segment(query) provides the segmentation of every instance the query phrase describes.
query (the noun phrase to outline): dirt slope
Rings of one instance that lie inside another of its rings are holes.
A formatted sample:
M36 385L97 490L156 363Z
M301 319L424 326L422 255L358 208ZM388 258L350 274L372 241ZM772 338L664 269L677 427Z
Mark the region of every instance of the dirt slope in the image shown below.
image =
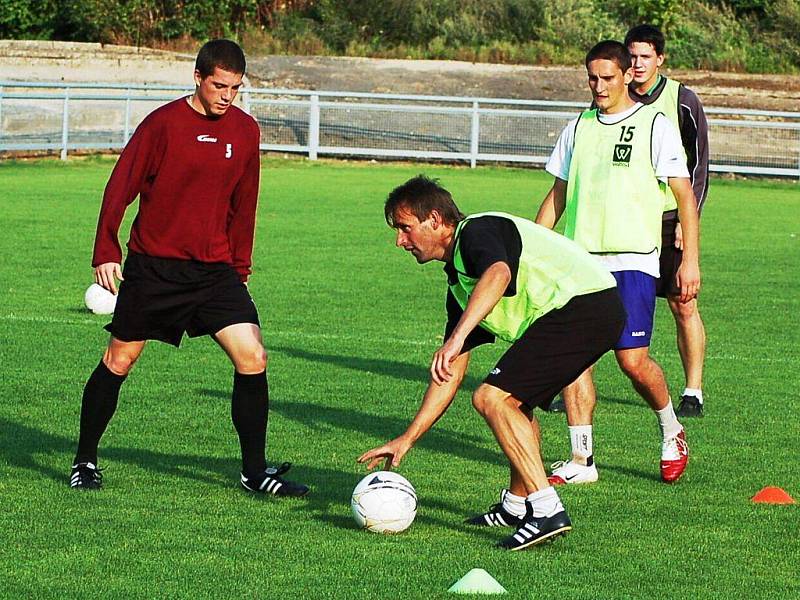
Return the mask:
M248 69L251 82L255 86L306 89L533 99L588 101L584 69L577 67L495 65L450 61L425 61L322 57L259 56L250 54ZM0 79L77 82L77 81L192 85L193 56L143 48L62 42L0 41ZM800 76L746 75L700 71L666 71L695 90L707 106L800 111Z
M488 65L453 61L427 61L350 58L270 56L250 58L249 69L253 83L268 87L375 92L585 101L589 99L584 68L547 66ZM667 74L683 82L696 91L707 106L800 111L800 76L748 75L699 71L666 70Z

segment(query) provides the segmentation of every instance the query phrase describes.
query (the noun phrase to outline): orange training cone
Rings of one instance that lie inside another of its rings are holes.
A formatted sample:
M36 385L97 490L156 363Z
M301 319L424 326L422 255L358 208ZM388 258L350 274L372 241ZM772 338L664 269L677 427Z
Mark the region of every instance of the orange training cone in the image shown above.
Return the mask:
M788 493L781 488L777 487L765 487L750 499L755 503L778 504L794 504L797 502Z

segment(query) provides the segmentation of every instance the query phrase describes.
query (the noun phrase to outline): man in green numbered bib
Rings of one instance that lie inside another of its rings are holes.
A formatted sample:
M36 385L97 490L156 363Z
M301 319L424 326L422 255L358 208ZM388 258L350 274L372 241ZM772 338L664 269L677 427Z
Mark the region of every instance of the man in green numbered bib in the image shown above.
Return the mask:
M527 220L503 213L483 213L464 217L447 191L434 180L419 175L391 191L385 204L385 220L397 231L396 245L411 253L420 264L434 260L443 261L448 283L446 305L448 317L443 346L435 352L430 369L431 379L416 416L402 435L359 456L371 469L385 459L390 466L398 466L407 452L448 409L465 375L472 348L499 338L512 344L473 394L472 403L491 429L510 464L510 485L500 493L500 501L486 512L467 519L467 523L481 527L513 527L517 530L498 544L505 549L520 550L568 532L573 527L555 489L549 483L541 460L539 426L532 409L539 407L609 350L618 338L624 322L624 311L611 274L575 243Z
M627 92L633 76L629 49L617 41L603 41L594 46L586 56L588 80L596 108L587 110L564 128L545 169L556 179L539 210L536 222L552 229L563 215L565 222L565 236L578 242L614 275L627 315L625 327L614 347L619 366L657 416L662 435L660 471L663 482L676 482L687 468L688 452L684 429L676 417L663 372L648 353L652 332L661 245L661 224L667 186L675 197L683 230L683 258L675 276L681 303L695 298L700 284L697 210L678 131L662 113L651 107L633 101ZM592 420L596 397L590 368L563 391L573 456L569 460L555 465L550 480L553 484L592 483L599 478L593 455Z

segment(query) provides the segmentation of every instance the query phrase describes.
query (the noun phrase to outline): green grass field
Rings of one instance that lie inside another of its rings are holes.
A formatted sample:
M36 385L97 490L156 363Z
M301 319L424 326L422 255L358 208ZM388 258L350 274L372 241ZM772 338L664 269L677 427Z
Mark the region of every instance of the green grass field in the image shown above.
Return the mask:
M508 472L491 433L470 405L470 393L503 350L499 346L476 349L470 374L449 412L406 458L400 471L416 485L420 508L414 525L403 535L383 536L355 529L348 496L365 471L354 462L359 453L402 432L416 409L427 381L428 360L441 340L444 320L444 281L439 262L421 267L393 244L393 234L383 222L382 203L389 189L420 171L439 177L466 213L495 208L531 217L551 182L543 171L265 159L251 291L260 310L270 358L271 413L269 459L295 463L290 475L313 486L305 500L254 499L238 488L238 443L230 419L231 366L209 339L185 340L181 349L150 343L124 387L118 411L100 446L105 488L92 494L71 491L66 483L77 437L81 390L106 345L105 318L88 314L81 300L91 279L90 258L99 204L112 159L0 163L0 583L0 597L243 598L446 598L448 587L473 567L486 568L516 598L799 598L800 516L797 506L754 505L749 500L762 486L781 486L800 501L800 471L797 459L800 345L800 191L797 184L715 180L703 217L703 314L707 328L706 419L686 422L692 456L686 476L674 487L658 482L659 437L655 419L607 356L597 370L599 402L595 423L595 451L602 479L596 485L565 489L561 494L576 527L570 535L526 552L506 553L492 547L507 531L469 529L461 520L495 502ZM683 385L670 314L660 302L653 352L666 371L674 397ZM563 415L542 415L545 462L566 458L570 447Z

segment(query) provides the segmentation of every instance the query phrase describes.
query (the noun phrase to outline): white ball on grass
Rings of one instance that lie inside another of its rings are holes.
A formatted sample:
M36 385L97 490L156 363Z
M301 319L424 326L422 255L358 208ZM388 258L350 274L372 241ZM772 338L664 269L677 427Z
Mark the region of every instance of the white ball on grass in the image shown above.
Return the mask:
M99 315L112 314L115 308L117 296L96 283L94 283L87 288L84 297L85 306L94 313Z
M407 529L412 523L415 517L417 508L417 499L415 490L411 483L401 475L391 471L380 471L369 474L358 483L352 494L351 505L355 521L361 528L378 533L398 533Z

